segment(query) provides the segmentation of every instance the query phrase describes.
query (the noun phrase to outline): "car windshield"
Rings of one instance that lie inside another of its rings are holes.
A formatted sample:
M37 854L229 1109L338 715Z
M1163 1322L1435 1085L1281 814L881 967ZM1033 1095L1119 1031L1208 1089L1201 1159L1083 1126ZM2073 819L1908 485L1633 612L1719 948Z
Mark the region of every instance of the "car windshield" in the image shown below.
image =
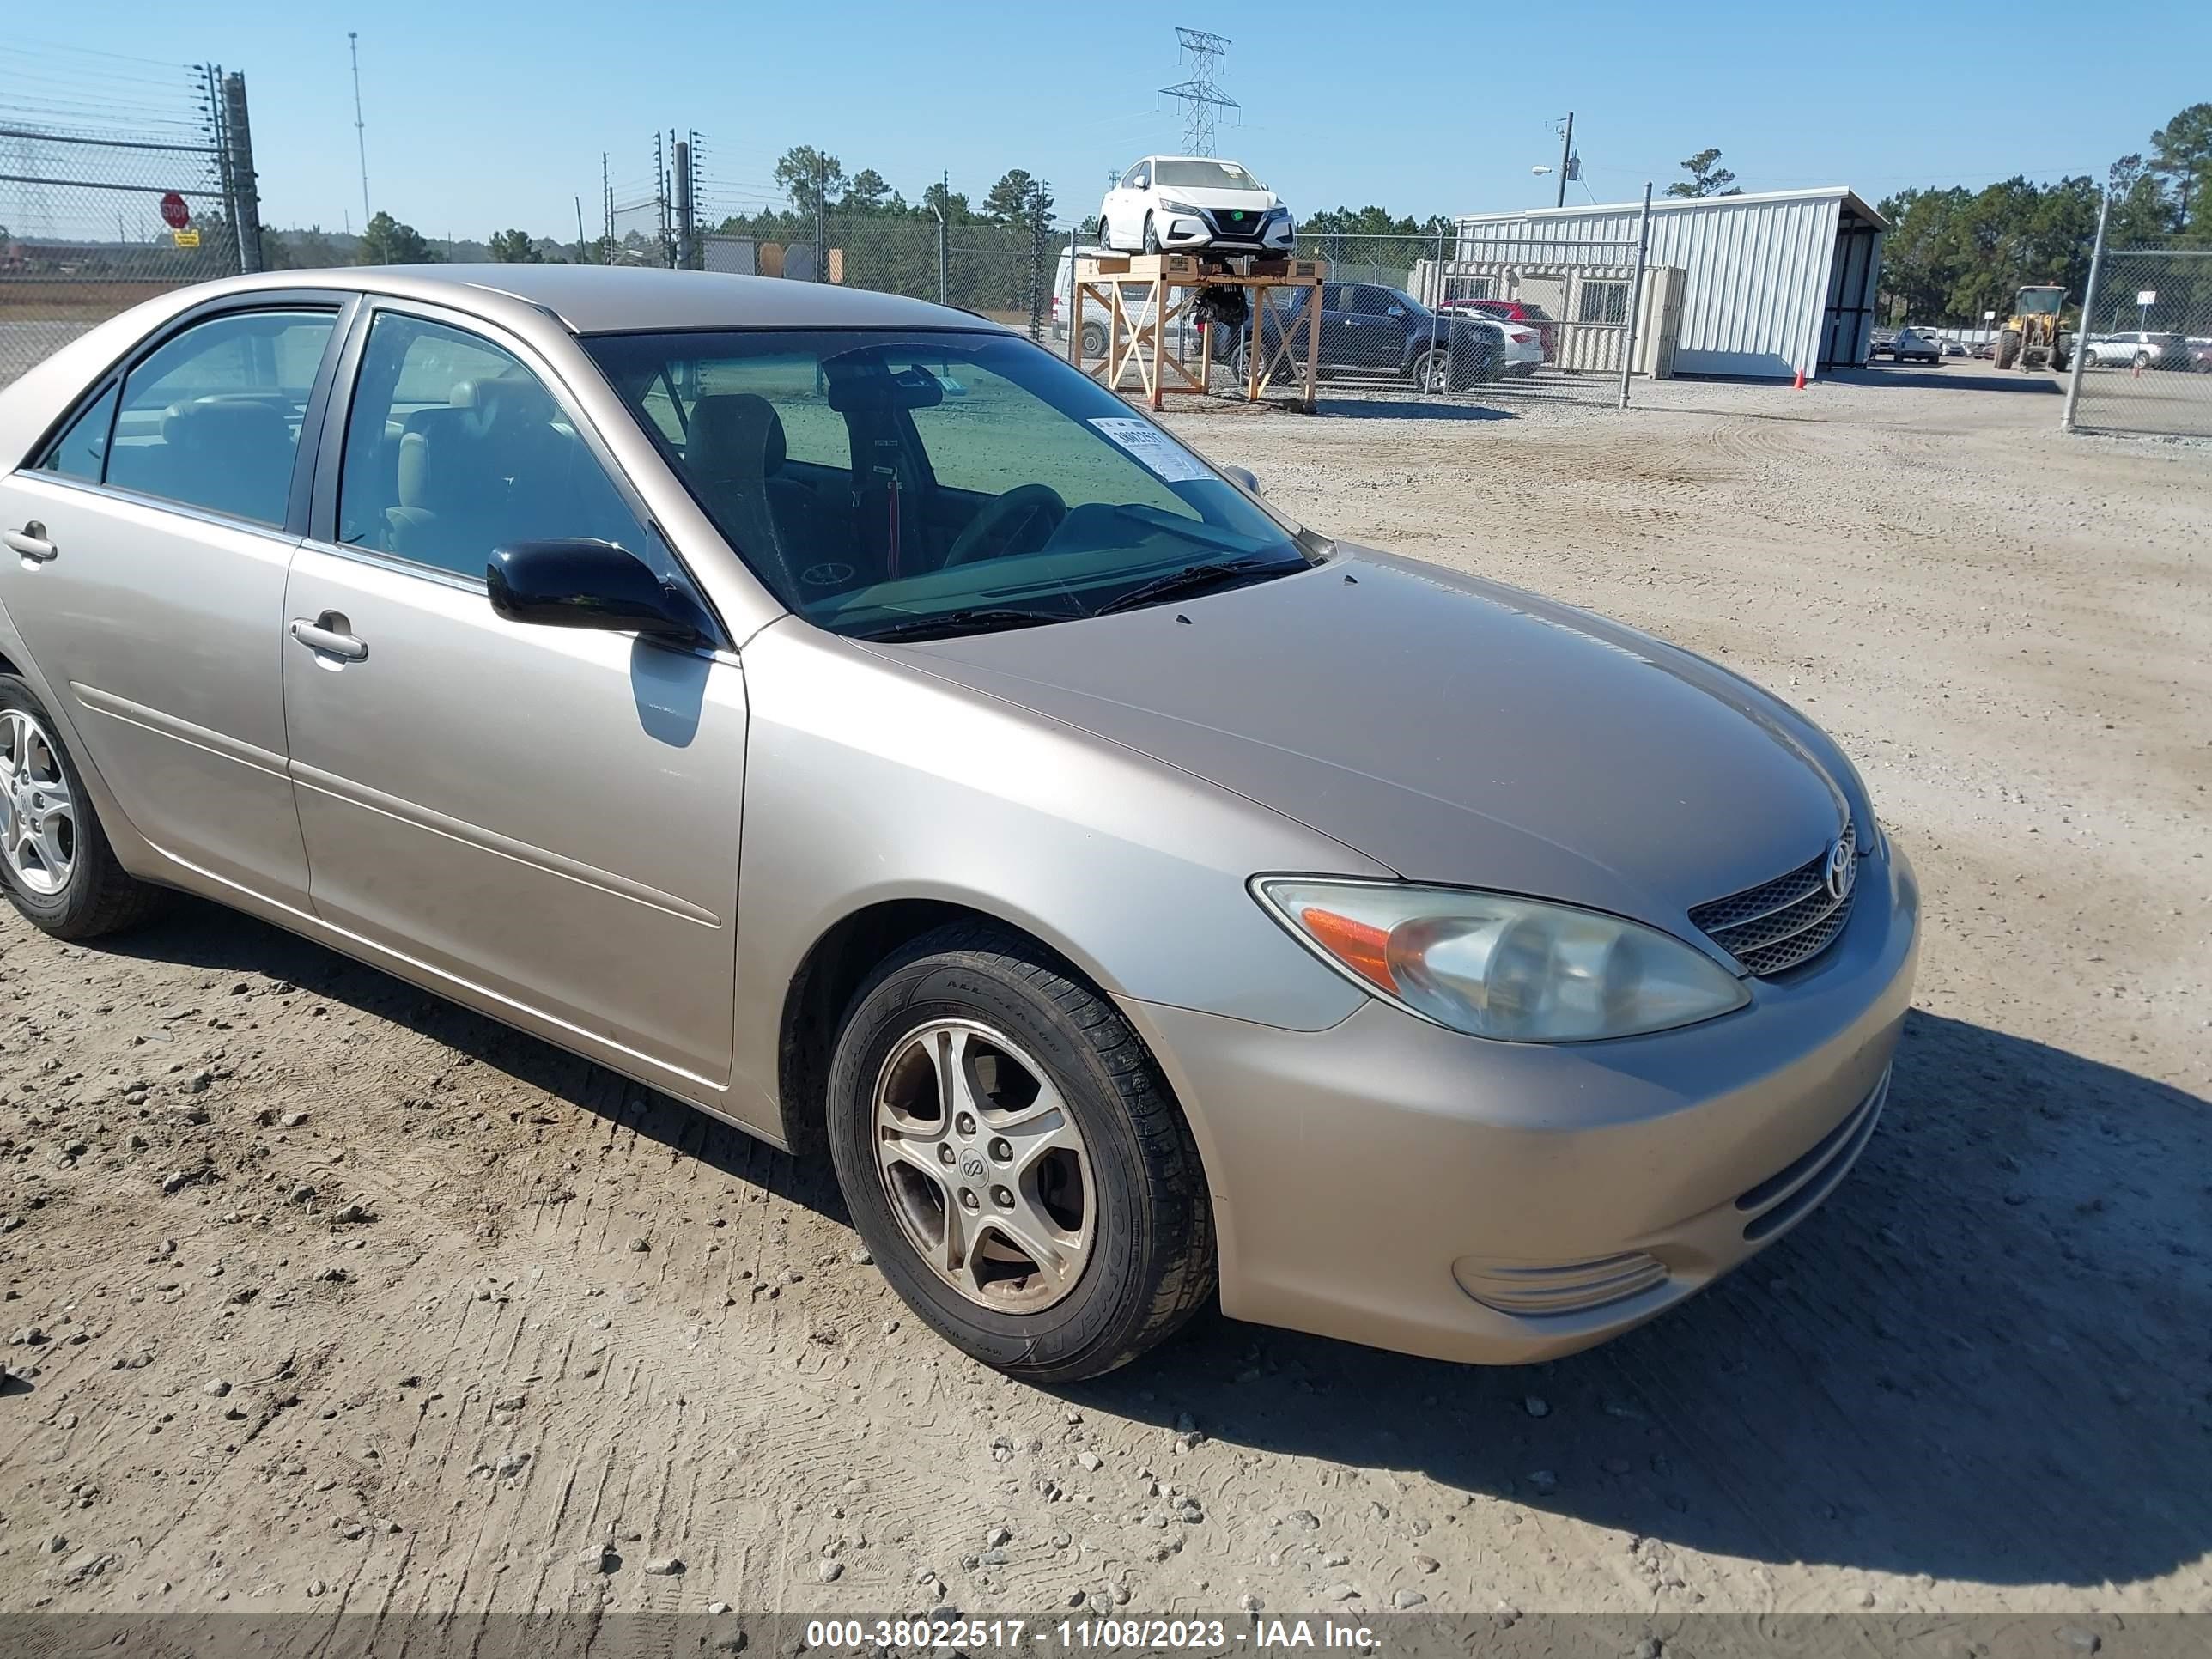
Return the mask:
M1173 159L1156 161L1154 168L1154 185L1158 187L1231 189L1258 191L1266 188L1236 162L1201 159Z
M995 331L762 331L610 336L584 344L724 537L784 604L817 626L850 635L951 633L1079 618L1193 590L1216 571L1225 583L1303 569L1319 556L1318 539L1276 519L1122 399L1026 340Z

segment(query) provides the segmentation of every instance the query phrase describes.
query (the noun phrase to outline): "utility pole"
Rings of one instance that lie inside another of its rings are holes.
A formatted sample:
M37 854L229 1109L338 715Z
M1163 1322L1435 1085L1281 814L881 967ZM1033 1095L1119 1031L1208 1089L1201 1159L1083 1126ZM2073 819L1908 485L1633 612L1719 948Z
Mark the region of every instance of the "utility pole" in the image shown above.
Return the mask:
M364 215L364 229L372 216L365 155L365 126L362 116L357 52L357 32L349 31L348 34L356 109L357 149Z
M240 71L224 75L222 84L225 117L224 130L234 213L233 224L241 272L254 273L265 269L244 77Z
M677 264L679 269L695 269L694 200L691 172L691 146L687 139L678 139L673 143L677 232Z
M603 245L603 257L605 263L615 263L613 198L611 183L608 153L602 152L602 204L604 216L605 240Z
M941 305L948 303L949 169L940 174L940 190L937 205L938 229L937 249L938 301Z
M1031 234L1030 252L1029 338L1035 342L1042 339L1044 316L1048 304L1046 288L1047 228L1046 191L1042 181L1033 181L1028 205Z
M1565 119L1561 157L1559 170L1559 181L1555 206L1563 207L1570 173L1573 167L1572 138L1575 113L1570 111Z
M586 254L586 240L580 204L580 193L574 197L578 229L577 259L578 264L588 263Z

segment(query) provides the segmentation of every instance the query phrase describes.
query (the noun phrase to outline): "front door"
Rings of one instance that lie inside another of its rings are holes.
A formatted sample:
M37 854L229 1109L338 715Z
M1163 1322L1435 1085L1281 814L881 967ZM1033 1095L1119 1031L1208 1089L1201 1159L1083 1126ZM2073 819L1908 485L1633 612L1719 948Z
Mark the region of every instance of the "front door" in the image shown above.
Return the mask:
M733 1016L734 926L746 705L740 669L727 653L672 649L629 635L520 624L495 615L485 594L484 568L494 548L531 539L581 536L620 544L678 582L690 579L640 514L544 364L453 318L385 306L367 317L349 410L332 412L336 492L318 489L316 519L290 574L282 653L292 762L317 913L330 923L408 959L488 1007L693 1096L726 1085Z
M299 537L289 532L301 429L337 331L337 301L221 313L187 322L93 397L33 465L0 481L0 525L11 537L0 566L0 592L67 724L134 829L164 853L228 884L298 908L304 906L307 873L287 764L278 652L287 570Z

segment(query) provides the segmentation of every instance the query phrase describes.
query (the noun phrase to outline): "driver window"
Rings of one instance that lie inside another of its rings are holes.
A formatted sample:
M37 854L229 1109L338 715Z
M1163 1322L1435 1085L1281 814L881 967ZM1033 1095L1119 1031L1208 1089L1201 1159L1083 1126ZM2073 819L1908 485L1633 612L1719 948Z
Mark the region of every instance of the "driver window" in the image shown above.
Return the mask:
M894 371L919 366L945 385L942 402L911 410L910 418L939 488L983 497L996 496L1024 483L1047 482L1071 508L1090 503L1139 503L1194 520L1201 514L1164 483L1078 422L1051 418L1032 393L971 362L933 359L922 354L888 354Z

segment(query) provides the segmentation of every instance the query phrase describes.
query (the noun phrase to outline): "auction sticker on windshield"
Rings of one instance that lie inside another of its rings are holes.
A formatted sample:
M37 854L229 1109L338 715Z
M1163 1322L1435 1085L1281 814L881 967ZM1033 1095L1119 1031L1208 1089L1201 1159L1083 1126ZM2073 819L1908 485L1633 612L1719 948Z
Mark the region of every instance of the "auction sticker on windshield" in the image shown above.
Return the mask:
M1124 417L1094 417L1090 423L1168 483L1199 480L1210 476L1201 463L1160 429L1140 419Z

